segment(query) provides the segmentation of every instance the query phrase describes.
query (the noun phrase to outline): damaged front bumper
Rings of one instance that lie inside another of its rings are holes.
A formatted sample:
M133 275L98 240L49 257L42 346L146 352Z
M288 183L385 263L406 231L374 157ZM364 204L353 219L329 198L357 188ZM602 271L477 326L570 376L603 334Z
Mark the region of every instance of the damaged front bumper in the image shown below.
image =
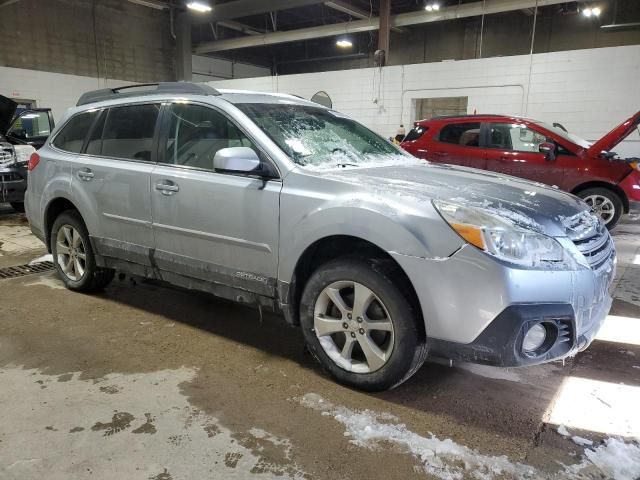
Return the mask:
M467 245L447 259L431 260L392 254L412 281L421 305L431 355L448 359L466 361L506 367L538 364L571 356L587 347L596 335L611 307L612 299L609 291L615 274L615 251L596 271L589 268L576 271L550 270L527 270L507 267L471 246ZM545 327L546 336L544 345L534 352L524 351L523 344L524 336L535 323Z
M20 203L24 202L24 198L27 185L27 173L26 168L23 169L13 165L9 167L0 167L0 203Z

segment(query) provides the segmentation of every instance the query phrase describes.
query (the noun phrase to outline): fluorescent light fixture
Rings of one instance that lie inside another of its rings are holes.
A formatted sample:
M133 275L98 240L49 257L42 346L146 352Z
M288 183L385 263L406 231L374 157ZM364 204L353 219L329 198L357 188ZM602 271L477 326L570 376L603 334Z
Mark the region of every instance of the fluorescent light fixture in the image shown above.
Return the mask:
M586 17L599 17L602 11L600 7L587 7L582 10L582 14Z
M201 13L205 13L209 12L213 9L212 8L208 3L201 1L191 1L187 3L187 8L188 8L197 12Z
M353 45L351 41L349 39L345 38L342 38L337 40L336 45L341 48L351 48Z

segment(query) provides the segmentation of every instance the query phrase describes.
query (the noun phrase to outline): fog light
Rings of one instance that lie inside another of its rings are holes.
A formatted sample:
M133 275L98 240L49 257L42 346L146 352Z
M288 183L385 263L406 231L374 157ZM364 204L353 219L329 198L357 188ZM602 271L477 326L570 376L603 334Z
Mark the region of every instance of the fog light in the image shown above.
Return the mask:
M546 338L546 330L543 325L538 323L531 327L527 332L524 337L522 347L524 352L528 353L532 353L539 349L543 344Z

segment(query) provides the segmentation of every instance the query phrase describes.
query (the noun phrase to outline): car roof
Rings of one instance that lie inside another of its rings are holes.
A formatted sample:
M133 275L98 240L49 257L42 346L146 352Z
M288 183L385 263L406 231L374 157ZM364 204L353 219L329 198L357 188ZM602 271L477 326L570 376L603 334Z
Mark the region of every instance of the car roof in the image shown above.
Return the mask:
M490 120L511 121L536 121L530 118L518 115L500 114L469 114L465 115L445 115L435 116L429 119L425 119L416 121L415 124L423 125L435 121L446 123L457 121L471 121L475 120L482 121Z

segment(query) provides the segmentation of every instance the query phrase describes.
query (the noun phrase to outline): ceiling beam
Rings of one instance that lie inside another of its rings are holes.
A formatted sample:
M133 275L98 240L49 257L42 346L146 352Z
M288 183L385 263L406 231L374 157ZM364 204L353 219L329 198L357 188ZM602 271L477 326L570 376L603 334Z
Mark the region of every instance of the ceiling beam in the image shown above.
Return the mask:
M278 44L283 43L369 31L378 29L379 18L375 17L343 23L325 25L281 32L266 33L259 35L203 43L196 46L195 52L201 54L243 48ZM537 2L538 7L561 4L567 0L485 0L448 7L441 8L438 12L428 12L424 10L404 13L391 16L389 24L393 27L401 27L470 17L525 9L535 7ZM237 0L236 4L244 0ZM280 2L272 1L268 4ZM294 0L289 0L290 4Z
M211 12L206 14L195 13L191 15L191 21L195 24L214 22L255 15L281 10L302 7L310 5L323 3L323 0L270 0L266 1L246 0L236 0L225 3L216 4Z
M260 35L264 33L249 26L232 20L224 20L216 22L218 23L216 24L225 28L241 32L248 35Z
M352 17L359 19L368 19L372 17L372 13L353 6L347 3L342 0L333 0L331 1L325 1L324 5L335 10L349 15ZM397 27L393 27L392 30L398 32L404 32L405 30Z

